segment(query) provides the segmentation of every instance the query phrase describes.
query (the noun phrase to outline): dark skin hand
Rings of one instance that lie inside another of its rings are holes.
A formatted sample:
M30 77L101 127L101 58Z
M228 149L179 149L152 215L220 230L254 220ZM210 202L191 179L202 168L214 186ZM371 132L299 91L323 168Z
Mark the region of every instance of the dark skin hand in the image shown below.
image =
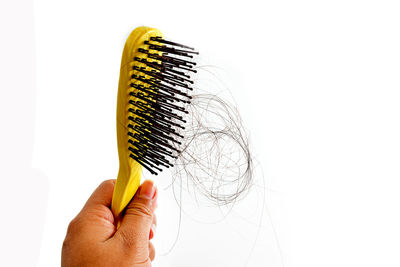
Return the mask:
M153 237L155 232L156 220L154 212L157 206L157 190L151 181L145 181L139 188L133 199L127 207L119 228L117 230L115 218L110 208L115 180L106 180L92 194L81 211L71 222L68 227L67 234L62 247L62 267L106 267L110 266L129 267L150 267L155 255L155 251L154 247L150 241Z

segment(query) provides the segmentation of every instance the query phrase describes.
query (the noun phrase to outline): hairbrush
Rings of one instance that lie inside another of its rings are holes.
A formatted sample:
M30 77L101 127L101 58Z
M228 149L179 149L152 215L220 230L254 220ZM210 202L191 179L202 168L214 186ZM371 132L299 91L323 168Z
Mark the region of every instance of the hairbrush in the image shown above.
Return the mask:
M127 39L124 48L121 63L117 103L117 137L119 161L119 171L113 194L111 207L114 214L118 218L139 188L143 168L147 169L151 174L156 175L166 168L173 167L172 161L180 154L179 147L180 141L183 137L180 132L184 129L185 120L182 115L189 113L184 106L190 105L193 80L190 75L197 72L194 68L196 64L193 60L194 55L199 54L193 48L177 43L165 40L162 33L157 29L142 26L133 30Z

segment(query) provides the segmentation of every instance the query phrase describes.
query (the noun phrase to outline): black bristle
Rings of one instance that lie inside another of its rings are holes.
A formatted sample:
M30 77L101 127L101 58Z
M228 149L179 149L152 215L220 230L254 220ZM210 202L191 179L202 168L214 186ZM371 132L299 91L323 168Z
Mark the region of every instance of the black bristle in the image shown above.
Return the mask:
M188 46L173 42L166 40L162 39L164 38L158 37L151 37L150 40L160 42L158 43L162 43L172 45L183 48L185 48L189 49L194 50L194 48Z
M130 85L133 89L128 94L133 98L129 99L128 137L130 157L135 160L151 173L156 175L165 168L173 167L172 161L181 153L178 148L184 135L179 134L179 129L185 129L184 125L185 121L183 115L189 113L185 108L185 104L189 104L192 96L188 93L194 89L190 86L193 82L187 72L197 73L194 67L196 63L192 61L193 55L199 54L193 48L177 43L166 40L161 37L150 37L138 51L133 60L138 63L133 65Z

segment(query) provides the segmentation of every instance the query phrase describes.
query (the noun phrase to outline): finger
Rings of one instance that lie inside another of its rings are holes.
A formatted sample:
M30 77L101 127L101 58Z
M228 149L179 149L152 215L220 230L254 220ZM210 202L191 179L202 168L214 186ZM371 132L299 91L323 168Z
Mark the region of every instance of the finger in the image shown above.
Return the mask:
M154 245L150 242L149 243L149 257L151 261L153 261L155 257L155 249Z
M98 206L104 206L109 207L111 204L112 197L116 179L115 181L113 178L112 180L107 180L102 182L98 187L92 194L85 204L84 209L93 207Z
M117 232L118 236L122 237L122 241L129 247L133 247L141 249L147 249L147 245L149 238L150 229L152 224L153 218L153 211L152 207L156 189L152 181L147 180L140 186L137 192L132 200L129 204L121 221L121 225Z
M71 222L68 227L68 233L78 236L87 235L91 236L91 240L99 240L103 241L109 239L113 234L115 232L114 219L113 215L109 207L111 202L115 181L116 180L109 180L102 182L89 198L81 211Z
M97 216L104 219L112 224L114 223L114 217L110 209L111 202L114 188L115 184L115 180L106 180L101 183L96 190L95 190L87 201L80 214L85 214L89 213Z

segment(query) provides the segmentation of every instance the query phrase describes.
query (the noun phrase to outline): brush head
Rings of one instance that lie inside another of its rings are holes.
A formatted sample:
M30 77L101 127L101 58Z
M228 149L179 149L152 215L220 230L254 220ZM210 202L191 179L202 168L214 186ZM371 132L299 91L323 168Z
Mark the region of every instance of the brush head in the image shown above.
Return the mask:
M180 152L175 144L181 144L180 139L184 137L179 134L179 129L184 129L185 120L182 115L188 113L185 109L185 104L189 104L192 97L190 95L192 81L187 73L197 71L192 68L197 64L191 60L196 53L192 48L165 40L160 36L154 36L143 42L143 47L138 48L133 64L130 84L128 118L129 156L138 162L152 174L156 174L166 168L172 167L171 159L176 158Z
M126 42L121 64L117 109L117 133L120 167L117 181L114 191L112 207L114 214L118 215L129 202L140 184L141 171L143 167L151 173L156 175L164 169L173 166L172 162L180 153L178 147L183 136L178 132L186 126L183 116L187 112L185 106L190 104L192 87L193 82L190 74L196 73L193 56L199 54L193 48L164 39L162 33L157 29L145 27L139 27L133 31Z

